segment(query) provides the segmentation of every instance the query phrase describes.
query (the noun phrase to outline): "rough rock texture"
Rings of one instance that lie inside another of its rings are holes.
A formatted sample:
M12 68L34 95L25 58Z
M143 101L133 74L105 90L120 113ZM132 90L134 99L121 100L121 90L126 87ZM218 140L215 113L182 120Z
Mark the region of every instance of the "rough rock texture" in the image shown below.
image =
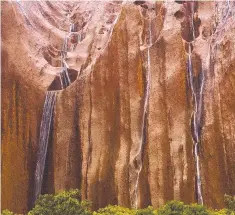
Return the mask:
M195 169L191 131L191 119L193 104L187 78L187 56L190 44L192 51L192 61L195 81L200 74L204 73L203 104L200 143L200 164L202 184L202 193L205 205L220 209L223 205L223 194L235 194L235 24L235 2L204 2L180 4L176 2L100 2L49 2L2 2L2 163L2 207L18 212L26 212L32 205L33 188L38 146L39 130L46 91L61 70L60 53L63 40L69 29L69 20L77 21L80 41L73 52L68 52L67 64L79 74L77 78L67 89L58 91L54 116L52 133L50 139L43 191L53 193L64 189L75 188L82 189L82 198L92 200L94 209L109 204L117 204L142 207L149 205L156 207L172 199L182 200L188 203L197 201L195 187ZM148 83L150 90L146 117L144 114Z

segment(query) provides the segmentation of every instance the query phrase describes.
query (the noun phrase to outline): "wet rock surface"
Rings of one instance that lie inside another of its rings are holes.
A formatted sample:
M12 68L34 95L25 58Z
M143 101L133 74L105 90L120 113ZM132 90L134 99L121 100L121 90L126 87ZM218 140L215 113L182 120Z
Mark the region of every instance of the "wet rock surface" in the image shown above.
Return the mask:
M195 109L195 103L191 95L187 77L187 63L188 55L191 50L192 70L195 89L201 89L201 74L204 73L204 80L199 142L200 174L204 204L216 208L223 208L223 194L235 194L235 122L235 2L151 2L147 1L135 2L106 1L70 2L19 2L2 2L2 165L2 208L8 208L15 212L25 212L31 207L34 193L34 174L36 166L40 126L44 102L47 90L58 90L48 150L43 186L43 193L51 193L70 188L78 188L82 190L82 198L92 200L94 209L110 204L144 207L152 204L155 208L172 199L181 200L187 203L198 201L195 183L195 170L194 143L192 133L192 114ZM61 56L63 42L70 29L71 23L75 24L71 33L68 37L68 45L74 46L67 54L66 59L73 82L65 89L60 88L58 75L61 71ZM147 86L150 86L148 102L145 106ZM147 116L142 117L147 106Z

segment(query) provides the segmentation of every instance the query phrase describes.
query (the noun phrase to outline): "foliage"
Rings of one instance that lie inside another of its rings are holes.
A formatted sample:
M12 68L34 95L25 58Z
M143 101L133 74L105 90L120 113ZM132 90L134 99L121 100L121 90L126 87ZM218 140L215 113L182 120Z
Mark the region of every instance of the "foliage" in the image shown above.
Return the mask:
M76 190L69 190L71 191L66 191L53 195L50 194L42 195L36 200L35 207L27 215L235 215L235 197L225 195L225 202L228 208L217 211L218 210L207 210L204 206L196 204L186 205L182 202L178 201L170 201L158 209L154 209L154 208L150 206L146 208L142 209L132 209L126 208L119 206L114 206L110 205L97 211L91 212L89 208L90 208L90 203L86 201L81 201L80 191ZM17 215L7 209L1 212L4 215Z
M235 212L235 196L233 196L225 195L224 200L226 205L228 209Z
M209 215L210 213L204 206L196 204L192 204L190 205L186 205L184 209L183 215Z
M182 202L178 201L170 201L165 205L160 208L159 209L157 215L212 215L212 213L203 206L201 205L196 204L186 205Z
M174 201L170 201L166 204L158 209L158 215L178 215L183 214L184 210L184 204L183 202L172 200Z
M4 215L14 215L14 213L6 209L7 210L3 210L1 214Z
M136 215L157 215L157 209L156 211L153 207L149 206L149 207L142 209L140 209L136 211Z
M232 211L227 209L223 209L219 211L214 211L216 212L210 214L214 215L235 215L235 212Z
M90 203L86 201L80 201L80 192L77 190L72 190L68 191L65 191L55 195L51 195L49 194L39 196L35 204L35 207L27 214L30 215L81 215L92 215L92 214L89 209L90 205Z
M116 206L108 205L107 207L99 209L98 211L93 213L93 215L134 215L136 214L135 210L127 208L122 207L120 206Z

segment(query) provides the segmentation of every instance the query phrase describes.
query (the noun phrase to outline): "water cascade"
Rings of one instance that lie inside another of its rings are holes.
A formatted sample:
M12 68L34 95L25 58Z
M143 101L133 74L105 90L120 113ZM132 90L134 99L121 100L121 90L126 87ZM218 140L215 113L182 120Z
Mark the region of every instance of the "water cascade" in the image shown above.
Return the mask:
M41 193L42 188L43 178L45 166L45 162L47 154L48 144L51 128L51 124L53 116L54 107L55 105L57 92L55 91L47 91L43 111L42 119L40 129L39 146L38 153L38 157L36 166L35 177L35 193L34 200L36 200Z
M204 85L204 76L203 72L199 73L198 77L194 77L193 71L192 58L192 42L188 43L188 45L189 49L188 54L188 66L187 64L188 73L187 77L189 86L191 91L193 102L193 111L191 119L192 137L194 145L194 149L195 169L196 173L195 177L196 197L199 204L203 204L202 189L201 181L200 166L199 152L200 134L201 127L202 109L203 83ZM195 38L194 19L194 2L193 2L190 9L192 14L191 15L191 27L193 39L194 42ZM198 82L196 85L196 81Z
M61 74L60 72L60 77L61 85L62 89L65 88L71 84L71 81L68 72L69 67L67 63L66 64L67 52L70 51L74 51L75 48L78 42L78 36L76 33L77 29L77 25L74 23L70 23L70 26L68 35L65 36L64 42L62 46L61 57L61 67L63 68ZM70 42L70 44L68 44L68 39Z
M138 193L139 176L142 169L142 153L143 147L145 143L145 138L143 138L147 135L145 134L146 130L147 117L149 101L150 90L151 76L151 69L150 67L151 63L150 52L150 48L152 45L152 38L151 25L151 21L150 19L149 30L149 43L147 49L147 60L146 79L146 84L144 96L144 103L142 119L141 126L141 141L140 139L141 146L135 158L138 167L136 171L137 171L136 181L134 189L134 196L132 200L131 204L133 208L137 208L138 202L138 198L137 191Z
M38 197L41 194L42 188L44 171L45 167L45 161L46 161L48 145L51 128L51 126L53 115L54 107L55 105L57 92L55 91L47 91L44 106L43 113L40 130L39 146L38 153L36 168L35 175L35 184L34 203ZM61 52L61 63L62 71L59 75L61 84L61 89L65 89L67 87L71 84L71 81L68 72L69 67L66 61L67 56L67 52L71 50L68 45L68 37L65 37ZM76 29L74 24L72 24L72 28L70 25L70 30L69 34ZM72 51L76 45L77 44L73 44L72 47Z
M60 76L61 85L62 89L65 88L70 85L71 82L68 74L68 66L65 59L66 59L67 55L68 47L68 39L69 38L65 37L64 43L62 47L61 56L61 67L63 68L61 73L59 74Z
M202 73L200 74L198 78L197 78L199 83L197 89L194 83L194 79L192 61L192 54L191 47L189 44L188 63L188 82L192 93L194 108L191 119L192 134L192 138L194 143L194 156L195 160L196 180L196 190L197 200L199 204L203 204L202 190L200 168L199 153L200 133L201 128L202 108L202 98L203 94L204 74Z

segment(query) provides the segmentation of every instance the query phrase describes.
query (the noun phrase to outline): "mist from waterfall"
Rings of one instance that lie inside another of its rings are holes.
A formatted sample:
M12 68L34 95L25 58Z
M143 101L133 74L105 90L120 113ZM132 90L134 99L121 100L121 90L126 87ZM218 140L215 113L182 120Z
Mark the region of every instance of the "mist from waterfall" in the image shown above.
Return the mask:
M38 147L38 152L36 168L35 175L35 190L34 201L36 200L41 193L43 180L45 165L46 158L47 154L48 145L50 134L52 121L53 117L54 107L55 105L57 92L55 91L47 91L44 105L43 112L40 129L40 134Z

